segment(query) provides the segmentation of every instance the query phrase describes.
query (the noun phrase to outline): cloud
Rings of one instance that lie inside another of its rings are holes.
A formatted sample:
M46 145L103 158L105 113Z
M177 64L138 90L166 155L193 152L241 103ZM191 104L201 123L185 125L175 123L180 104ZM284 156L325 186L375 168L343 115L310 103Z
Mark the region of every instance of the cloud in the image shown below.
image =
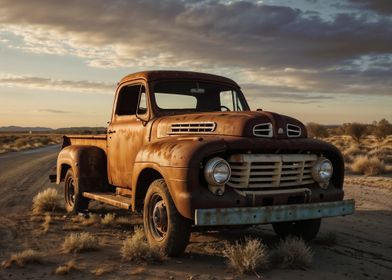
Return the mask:
M39 109L38 112L40 113L44 113L59 114L66 114L71 113L73 112L60 110L50 109Z
M370 10L384 15L388 15L392 14L392 2L389 0L350 0L348 1L355 5L364 10Z
M334 99L334 97L330 95L326 94L315 94L307 93L299 89L290 87L280 86L268 86L257 84L242 84L241 87L249 102L251 103L256 100L261 98L263 99L267 99L273 102L284 103L299 103L304 104L319 103L326 100Z
M0 85L14 87L23 87L44 89L51 90L69 91L76 92L104 93L112 94L115 87L115 85L108 84L99 82L83 81L63 80L57 80L49 78L40 77L22 76L8 75L0 76Z
M114 0L110 1L102 0L67 1L67 5L58 0L36 0L32 8L30 1L0 0L0 37L18 36L22 43L4 42L10 46L26 52L76 56L84 58L91 67L105 67L181 68L199 70L218 69L217 73L226 74L225 68L235 73L251 73L247 76L242 75L240 83L252 83L253 76L258 76L266 86L281 86L308 92L349 93L363 93L371 89L374 94L391 94L389 76L392 63L392 18L357 12L344 12L333 14L328 20L319 15L317 11L307 12L292 7L268 5L259 2L235 1L222 2L218 1L145 0L129 1ZM346 5L366 9L384 9L388 5L381 1L350 0ZM382 59L387 67L379 67ZM78 83L72 87L78 88Z

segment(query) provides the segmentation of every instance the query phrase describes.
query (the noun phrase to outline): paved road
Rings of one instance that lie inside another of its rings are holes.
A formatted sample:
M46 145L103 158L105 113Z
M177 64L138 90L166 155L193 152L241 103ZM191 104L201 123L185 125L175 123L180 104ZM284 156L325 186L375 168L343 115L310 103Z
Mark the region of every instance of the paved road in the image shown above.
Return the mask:
M48 176L53 172L53 168L55 168L57 155L60 149L60 144L26 151L7 153L0 156L0 214L5 215L9 213L16 214L31 208L32 199L36 193L50 186L56 186L49 182Z

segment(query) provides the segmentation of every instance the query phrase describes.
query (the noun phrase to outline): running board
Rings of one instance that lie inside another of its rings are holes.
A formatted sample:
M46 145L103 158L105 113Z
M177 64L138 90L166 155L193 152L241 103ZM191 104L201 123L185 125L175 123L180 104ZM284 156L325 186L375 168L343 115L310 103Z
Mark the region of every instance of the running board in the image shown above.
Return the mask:
M132 201L130 197L121 196L110 192L98 192L94 193L88 192L83 192L83 196L87 198L91 199L111 205L121 208L126 209L130 209L131 207L131 201Z

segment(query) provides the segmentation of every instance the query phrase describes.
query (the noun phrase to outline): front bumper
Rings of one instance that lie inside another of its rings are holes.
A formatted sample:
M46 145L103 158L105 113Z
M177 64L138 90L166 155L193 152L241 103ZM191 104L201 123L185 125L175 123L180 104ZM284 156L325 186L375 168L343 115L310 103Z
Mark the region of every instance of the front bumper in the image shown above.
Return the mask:
M329 202L284 205L257 207L219 208L213 209L195 209L195 226L212 226L235 225L265 224L278 222L304 220L315 219L326 217L343 216L353 214L355 209L355 200L345 200L341 201Z

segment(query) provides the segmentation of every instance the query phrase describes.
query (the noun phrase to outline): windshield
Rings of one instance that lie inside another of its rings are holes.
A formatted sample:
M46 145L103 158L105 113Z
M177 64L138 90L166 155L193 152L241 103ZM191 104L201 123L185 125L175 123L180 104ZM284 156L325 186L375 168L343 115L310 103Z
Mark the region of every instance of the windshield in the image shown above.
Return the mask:
M164 114L172 114L190 112L202 112L225 111L244 111L249 109L245 102L241 92L227 85L217 84L202 82L180 81L169 81L167 82L160 82L155 85L153 95L157 106L160 112Z

